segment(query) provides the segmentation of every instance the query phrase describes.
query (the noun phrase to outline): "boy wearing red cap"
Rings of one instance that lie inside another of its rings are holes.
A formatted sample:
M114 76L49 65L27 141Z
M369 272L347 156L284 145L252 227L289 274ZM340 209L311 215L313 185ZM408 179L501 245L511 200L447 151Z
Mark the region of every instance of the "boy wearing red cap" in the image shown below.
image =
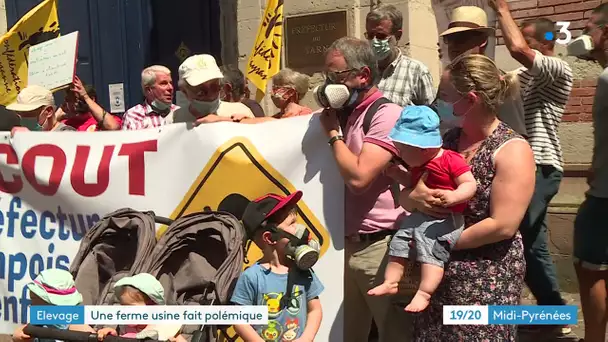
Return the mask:
M306 227L297 224L297 202L302 198L302 192L298 191L285 197L274 194L270 194L250 202L235 193L221 202L219 210L230 211L241 219L248 237L262 250L263 258L243 272L236 285L231 301L239 305L268 305L268 324L264 326L236 325L235 330L244 341L313 341L318 331L322 317L321 303L318 297L324 288L320 281L310 269L317 260L319 255L318 242L310 239ZM240 209L234 203L236 198L241 201Z

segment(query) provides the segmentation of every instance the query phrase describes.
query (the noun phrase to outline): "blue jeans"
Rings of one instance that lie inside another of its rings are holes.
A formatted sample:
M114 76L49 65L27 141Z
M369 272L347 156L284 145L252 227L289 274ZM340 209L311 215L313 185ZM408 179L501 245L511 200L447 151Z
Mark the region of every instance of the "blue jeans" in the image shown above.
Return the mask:
M526 264L526 272L525 281L537 301L538 305L565 305L561 296L555 268L548 247L548 232L546 219L549 203L558 192L563 173L551 166L545 165L537 165L535 190L530 205L520 225L520 232L522 236L524 245L524 253Z

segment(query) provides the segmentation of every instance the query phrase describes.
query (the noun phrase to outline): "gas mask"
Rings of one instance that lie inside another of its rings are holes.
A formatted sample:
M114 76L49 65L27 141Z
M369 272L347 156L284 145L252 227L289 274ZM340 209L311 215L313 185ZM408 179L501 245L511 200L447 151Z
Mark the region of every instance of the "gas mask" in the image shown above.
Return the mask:
M359 94L359 90L352 90L343 84L333 84L327 83L322 85L318 86L313 89L313 96L316 102L320 107L327 108L340 109L351 106L356 102Z
M282 230L277 230L290 240L286 248L287 256L292 259L298 268L302 270L308 270L316 263L320 255L320 244L315 240L310 238L309 231L304 225L298 224L294 235L290 234Z
M589 35L584 34L579 37L573 40L567 45L567 49L568 55L577 57L583 59L590 59L589 53L593 51L594 47L592 39Z

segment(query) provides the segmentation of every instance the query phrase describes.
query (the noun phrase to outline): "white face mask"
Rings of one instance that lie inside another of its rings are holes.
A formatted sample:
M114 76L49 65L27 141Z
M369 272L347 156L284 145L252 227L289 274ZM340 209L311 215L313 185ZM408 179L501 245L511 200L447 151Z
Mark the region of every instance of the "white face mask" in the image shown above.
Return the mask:
M194 109L202 115L212 114L210 113L216 114L220 104L220 100L219 95L216 100L209 102L194 100L191 101L191 104Z
M593 42L591 36L584 34L579 37L571 41L567 46L568 55L578 57L584 56L588 56L592 52L594 48Z
M343 84L323 84L325 85L318 86L313 89L313 96L316 102L320 107L327 108L340 109L352 103L352 95L356 95L356 93L351 92L347 86Z

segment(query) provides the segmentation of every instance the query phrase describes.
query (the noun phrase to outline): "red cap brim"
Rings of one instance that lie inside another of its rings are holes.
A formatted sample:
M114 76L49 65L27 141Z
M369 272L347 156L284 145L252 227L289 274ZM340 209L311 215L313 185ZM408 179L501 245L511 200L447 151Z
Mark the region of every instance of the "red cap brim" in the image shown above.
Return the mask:
M278 202L273 208L273 209L268 212L265 217L266 219L273 215L280 210L286 207L295 206L300 199L301 199L303 195L302 191L299 190L285 197L282 197L274 194L270 194L263 197L255 200L254 202L259 202L265 199L271 198L277 200Z

